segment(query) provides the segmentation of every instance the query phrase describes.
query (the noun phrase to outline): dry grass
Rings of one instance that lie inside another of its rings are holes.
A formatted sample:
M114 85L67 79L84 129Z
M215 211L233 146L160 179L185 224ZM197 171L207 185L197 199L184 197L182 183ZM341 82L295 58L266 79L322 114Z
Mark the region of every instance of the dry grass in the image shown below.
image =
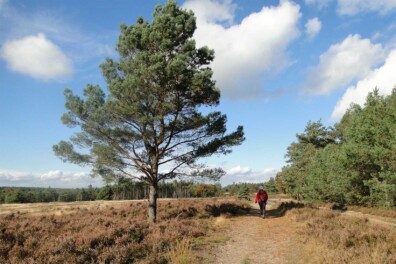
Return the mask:
M189 239L183 239L185 240L180 240L176 242L176 243L170 250L168 254L169 262L173 264L191 264L194 260L192 256L192 247L191 243Z
M268 195L270 199L292 199L292 198L289 194L285 194L281 193L273 194L269 193Z
M360 263L387 264L396 263L396 230L392 226L373 225L368 220L354 217L345 217L339 213L326 210L319 210L312 208L300 208L293 209L288 214L301 224L301 230L300 234L302 239L301 243L306 254L305 263Z
M350 210L360 212L366 214L376 215L379 216L392 218L396 219L396 208L378 208L370 207L352 206L348 206L347 209Z
M0 215L0 263L158 263L183 263L187 259L190 263L194 263L194 254L190 251L194 249L194 239L205 236L210 229L210 224L213 216L218 216L222 214L237 214L246 207L243 203L236 201L201 199L165 201L159 201L158 223L154 225L147 224L147 202L99 203L90 203L86 206L81 205L60 209L62 205L48 205L52 209L33 210L29 213L13 213L5 215ZM56 215L58 210L64 210L61 216ZM177 255L180 255L180 260L176 261ZM185 241L191 241L187 245Z
M25 214L32 216L36 216L58 214L56 215L73 213L81 209L103 209L107 207L111 207L118 208L128 205L134 201L127 201L90 201L68 202L35 203L9 204L0 204L0 215L8 215L12 213ZM142 202L141 200L137 200L133 202Z
M351 211L360 212L364 214L367 214L377 216L392 218L396 218L396 208L389 208L369 207L361 206L345 205L341 205L336 203L314 202L304 202L304 204L310 207L317 208L325 208L331 210Z

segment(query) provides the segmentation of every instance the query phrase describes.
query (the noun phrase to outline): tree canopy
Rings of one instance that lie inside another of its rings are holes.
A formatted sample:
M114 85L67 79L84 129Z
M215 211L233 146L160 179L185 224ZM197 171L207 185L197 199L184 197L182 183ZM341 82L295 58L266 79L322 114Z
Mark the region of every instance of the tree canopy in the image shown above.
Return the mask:
M227 116L218 111L213 111L206 114L202 112L219 105L220 93L212 77L213 73L209 65L214 60L214 51L206 47L197 48L193 36L196 26L194 14L190 11L181 9L174 1L168 1L164 6L156 5L151 23L140 17L135 24L128 26L123 24L116 49L120 55L118 61L108 58L100 66L107 85L107 94L99 86L90 84L84 89L84 99L69 90L65 90L67 112L62 117L62 122L69 127L77 127L81 129L68 141L62 141L53 147L55 154L64 161L91 166L93 175L99 175L108 180L124 177L134 178L150 185L149 212L149 222L156 222L156 192L159 181L180 176L202 176L218 178L224 174L222 168L210 169L198 163L198 159L217 154L229 154L232 146L241 144L244 139L243 127L239 126L234 132L226 134ZM75 148L87 149L88 151L79 151Z
M352 105L339 123L330 128L324 128L320 122L309 122L303 134L297 135L298 142L290 144L287 153L288 163L277 176L278 188L297 196L301 194L305 199L342 203L390 207L396 205L396 89L388 96L381 96L376 88L372 93L368 95L364 106Z

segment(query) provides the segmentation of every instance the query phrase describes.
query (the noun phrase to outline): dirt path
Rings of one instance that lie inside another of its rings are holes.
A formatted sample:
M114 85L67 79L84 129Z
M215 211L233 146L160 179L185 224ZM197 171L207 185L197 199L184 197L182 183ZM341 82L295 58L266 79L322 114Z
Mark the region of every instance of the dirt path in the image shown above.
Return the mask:
M267 263L293 263L293 250L289 250L296 247L295 236L295 224L287 217L283 216L281 212L275 211L278 205L273 201L269 201L267 208L268 216L263 220L259 215L258 205L254 204L251 206L255 209L248 215L230 219L230 227L227 234L230 238L226 245L218 247L215 254L216 258L216 263L221 264L251 264L258 263L262 264Z
M346 210L348 211L338 211L340 212L342 216L347 217L364 218L366 219L373 224L378 224L386 226L396 227L396 219L388 217L384 217L376 215L368 214L363 213L351 210ZM323 207L319 207L320 210L330 210L329 208Z
M298 236L297 232L299 225L290 217L277 209L281 200L269 200L267 208L268 216L264 219L260 217L258 205L253 203L251 212L247 215L228 219L226 231L226 236L230 238L225 245L217 247L215 253L215 264L272 264L295 263L304 263L299 254ZM346 211L341 214L346 217L353 217L366 218L373 224L378 224L390 226L396 226L396 220L389 218L364 214L352 211Z
M396 220L392 218L386 217L377 216L368 214L366 214L359 212L351 211L347 211L342 214L344 215L354 217L363 218L367 218L371 223L376 224L380 224L382 225L396 227Z

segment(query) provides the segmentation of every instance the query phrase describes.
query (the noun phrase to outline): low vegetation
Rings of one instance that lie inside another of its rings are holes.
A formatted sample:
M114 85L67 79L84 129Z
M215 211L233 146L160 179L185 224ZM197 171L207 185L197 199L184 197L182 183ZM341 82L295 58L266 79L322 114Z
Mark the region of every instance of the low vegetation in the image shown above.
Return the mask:
M348 206L347 209L365 214L367 214L385 217L391 218L395 219L394 220L396 224L396 209L382 208L367 207L357 206Z
M224 214L233 215L249 210L248 206L240 201L208 199L188 199L184 200L160 201L158 215L158 224L147 224L147 206L145 202L131 202L114 208L109 204L103 207L98 204L94 207L76 207L74 212L62 215L44 214L40 216L27 214L15 213L0 216L0 263L190 263L199 262L199 257L193 254L194 249L199 245L194 243L211 231L211 217Z
M339 212L328 210L319 210L315 208L310 208L309 205L288 203L285 207L294 208L287 214L301 224L299 233L301 240L302 254L306 256L302 263L362 263L387 264L396 263L396 231L393 225L385 225L373 224L366 218L350 217Z

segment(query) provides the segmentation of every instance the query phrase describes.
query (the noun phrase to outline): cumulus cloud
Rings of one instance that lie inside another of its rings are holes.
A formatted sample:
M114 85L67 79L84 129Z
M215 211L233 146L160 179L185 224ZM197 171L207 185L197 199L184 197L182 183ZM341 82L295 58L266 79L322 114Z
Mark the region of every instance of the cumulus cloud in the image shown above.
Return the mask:
M117 38L118 30L102 31L98 33L86 31L68 15L59 10L49 9L44 7L34 11L27 11L10 1L6 1L6 4L0 10L0 44L10 40L18 40L29 36L33 36L37 37L40 32L45 36L46 40L56 44L58 49L62 49L62 53L67 53L69 59L73 61L74 67L78 67L80 72L87 70L85 63L90 63L94 60L96 65L98 59L107 56L117 56L113 43Z
M374 88L378 87L380 95L387 95L391 94L392 90L396 85L396 76L395 72L396 66L396 49L394 49L388 56L384 64L380 67L374 70L368 74L365 78L361 80L355 85L348 88L345 93L342 97L337 103L333 111L331 116L333 120L339 120L343 115L352 103L363 105L367 96L369 92L372 92Z
M63 173L61 171L57 170L53 171L50 171L41 175L40 174L40 179L43 180L59 180L63 175Z
M338 7L337 12L341 15L355 15L362 12L377 12L381 14L385 14L396 10L396 0L374 0L376 1L370 0L338 0Z
M320 31L322 27L322 22L316 17L312 19L309 19L305 25L305 31L308 39L311 40L317 36L317 35Z
M0 169L0 186L27 187L48 187L69 188L86 187L90 184L97 186L102 186L103 184L101 178L93 178L89 176L89 173L85 172L64 172L57 170L50 171L42 173L36 173L23 171L3 170Z
M380 44L374 44L368 39L363 39L358 35L350 35L340 43L338 43L333 45L324 53L320 55L320 60L319 65L309 70L307 80L305 84L306 93L316 95L330 94L333 90L347 86L351 81L362 78L368 74L377 64L383 61L384 55L384 50Z
M70 76L73 70L72 64L68 57L63 53L59 47L46 38L45 34L39 33L40 34L25 37L20 39L5 42L0 51L0 57L4 59L7 63L8 68L16 72L28 75L34 78L45 80L54 79L61 79Z
M240 23L233 23L235 7L232 1L198 0L187 0L182 7L194 10L197 18L197 29L194 36L198 46L207 46L215 50L215 59L211 66L214 70L214 78L225 96L236 98L247 97L256 97L263 92L262 87L263 77L267 74L284 68L291 64L287 54L287 48L290 43L299 36L298 21L301 15L299 6L289 1L281 1L278 6L263 7L259 12L253 13L244 18Z
M327 7L331 0L305 0L305 4L310 6L314 6L318 8L319 9L321 9Z
M228 185L234 183L244 182L257 183L262 183L268 181L271 177L275 177L276 173L278 172L276 169L272 168L268 168L261 171L254 171L249 167L242 167L238 165L238 166L231 168L226 170L226 174L221 180L221 184L224 185Z
M243 175L250 174L252 171L250 167L242 167L238 165L238 166L232 168L227 170L227 174L232 175Z
M226 21L224 22L232 23L234 18L234 13L238 5L232 3L232 0L225 0L217 2L212 0L202 0L196 1L198 0L192 1L190 0L185 3L183 7L193 10L195 15L199 18L204 20L210 23L221 22Z

